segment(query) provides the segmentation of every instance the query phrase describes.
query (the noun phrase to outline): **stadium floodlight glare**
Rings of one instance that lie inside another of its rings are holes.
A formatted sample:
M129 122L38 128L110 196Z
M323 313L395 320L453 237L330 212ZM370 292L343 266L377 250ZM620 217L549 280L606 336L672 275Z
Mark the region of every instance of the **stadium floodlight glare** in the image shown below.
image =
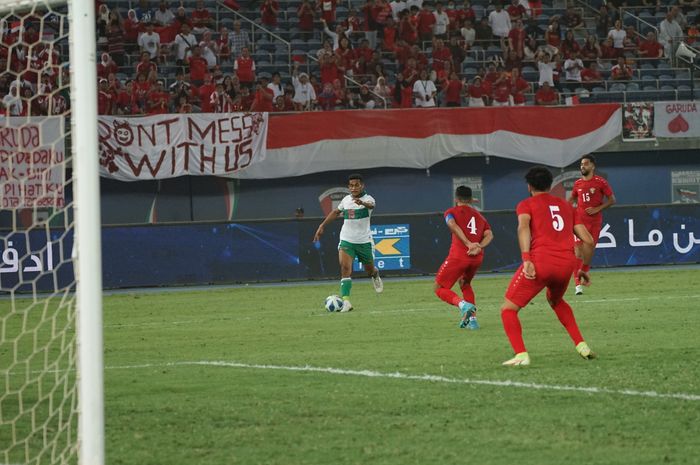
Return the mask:
M0 164L10 175L0 179L0 201L6 221L0 224L0 248L13 260L0 276L0 322L3 329L0 336L0 378L5 384L0 393L0 463L104 465L102 293L99 176L97 134L95 0L0 0L0 31L14 48L26 41L27 53L35 60L26 69L11 66L9 58L4 73L9 76L10 92L5 112L0 113L0 129L10 134L37 134L29 143L23 138L12 147L2 147L6 154ZM39 82L35 88L27 88L27 75L47 77L50 84Z

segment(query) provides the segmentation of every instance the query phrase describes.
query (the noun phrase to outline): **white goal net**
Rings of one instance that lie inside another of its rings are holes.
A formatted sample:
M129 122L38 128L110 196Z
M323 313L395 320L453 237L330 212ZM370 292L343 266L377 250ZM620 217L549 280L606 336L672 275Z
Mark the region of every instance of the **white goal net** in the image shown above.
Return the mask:
M0 1L0 217L0 436L0 465L103 463L101 292L99 237L99 194L96 165L96 143L90 147L97 135L88 133L95 127L95 54L93 2L25 1ZM94 201L82 200L90 195Z

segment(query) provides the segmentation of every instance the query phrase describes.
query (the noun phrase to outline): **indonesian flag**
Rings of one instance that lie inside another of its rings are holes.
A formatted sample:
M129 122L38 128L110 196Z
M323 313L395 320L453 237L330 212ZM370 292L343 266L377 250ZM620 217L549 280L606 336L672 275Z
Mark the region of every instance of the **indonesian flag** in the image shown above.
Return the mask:
M599 149L620 134L622 125L621 108L619 104L598 104L563 107L517 107L455 108L317 112L270 117L266 160L237 174L244 178L276 178L302 175L325 171L394 167L426 169L439 162L461 154L478 153L564 168L584 155Z

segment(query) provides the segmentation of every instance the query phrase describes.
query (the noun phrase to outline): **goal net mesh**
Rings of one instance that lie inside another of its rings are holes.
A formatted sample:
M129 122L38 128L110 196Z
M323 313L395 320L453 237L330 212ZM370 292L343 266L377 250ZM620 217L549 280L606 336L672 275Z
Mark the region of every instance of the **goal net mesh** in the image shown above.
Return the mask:
M0 117L0 380L0 464L73 464L78 462L78 410L75 279L72 256L74 233L70 146L69 43L69 13L66 3L38 1L0 2L0 95L2 111Z

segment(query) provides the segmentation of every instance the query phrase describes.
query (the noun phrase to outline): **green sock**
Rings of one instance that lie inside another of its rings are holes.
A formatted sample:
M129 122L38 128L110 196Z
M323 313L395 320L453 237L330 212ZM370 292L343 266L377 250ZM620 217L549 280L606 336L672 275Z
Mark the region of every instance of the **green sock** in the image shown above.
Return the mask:
M350 278L342 278L340 281L340 293L342 298L345 299L349 297L351 291L352 285L352 279Z

